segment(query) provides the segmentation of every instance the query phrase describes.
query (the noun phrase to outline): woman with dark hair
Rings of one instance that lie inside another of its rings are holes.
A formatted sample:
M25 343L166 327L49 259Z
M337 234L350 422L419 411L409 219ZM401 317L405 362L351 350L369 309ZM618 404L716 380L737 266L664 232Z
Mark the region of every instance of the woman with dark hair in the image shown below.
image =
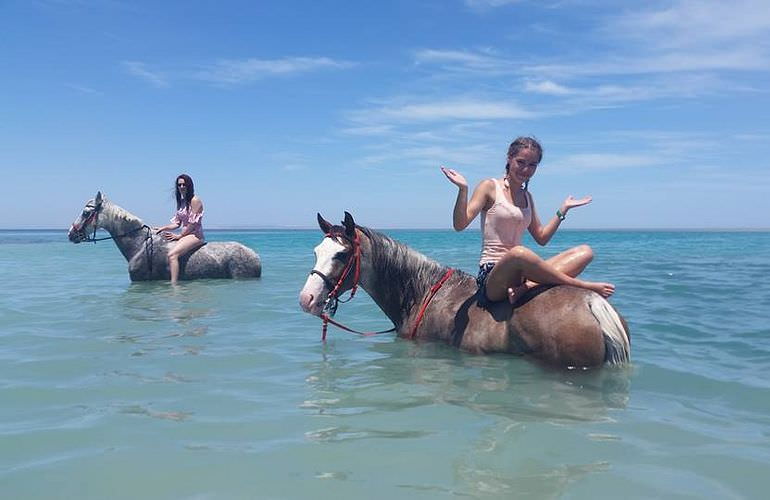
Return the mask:
M177 282L179 275L179 257L201 246L205 243L202 227L203 207L202 201L195 195L193 182L190 176L186 174L181 174L176 179L174 189L176 200L177 210L169 225L155 228L156 234L162 234L167 241L177 241L168 253L168 260L172 285ZM169 231L182 227L182 231L178 235Z
M532 284L566 284L593 290L606 298L614 292L614 284L584 281L576 278L594 258L590 246L581 245L544 260L522 245L523 232L527 229L538 244L545 245L552 237L570 209L591 203L591 196L579 199L568 196L556 213L546 224L542 225L536 213L532 196L528 190L528 185L542 158L542 146L532 137L519 137L509 146L504 178L500 179L488 179L479 183L468 202L468 183L458 171L444 167L440 168L448 179L459 188L453 214L453 224L456 231L464 230L480 212L483 240L478 281L480 298L484 300L495 301L509 300L513 305Z

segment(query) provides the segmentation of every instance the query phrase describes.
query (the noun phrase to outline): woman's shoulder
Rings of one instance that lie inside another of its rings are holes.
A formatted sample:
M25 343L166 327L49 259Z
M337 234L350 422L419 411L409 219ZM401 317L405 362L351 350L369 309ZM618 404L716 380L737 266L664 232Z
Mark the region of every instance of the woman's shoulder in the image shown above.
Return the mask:
M201 199L196 195L191 199L190 206L192 210L198 211L203 208L203 204Z
M485 191L486 192L493 192L496 186L496 181L498 181L494 178L489 178L481 181L478 185L477 189L480 189Z

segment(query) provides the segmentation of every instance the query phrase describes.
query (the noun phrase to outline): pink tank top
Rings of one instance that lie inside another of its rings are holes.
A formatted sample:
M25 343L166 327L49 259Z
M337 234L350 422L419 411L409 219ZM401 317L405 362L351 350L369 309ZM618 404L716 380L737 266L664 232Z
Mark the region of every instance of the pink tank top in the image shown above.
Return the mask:
M181 225L183 229L189 225L191 229L191 233L203 241L204 237L202 227L202 222L203 212L197 213L192 212L186 207L178 209L171 221L173 223Z
M521 244L523 234L529 225L532 219L530 198L527 194L527 207L521 209L506 199L500 181L496 179L492 179L495 185L495 200L492 206L481 214L481 228L483 237L480 264L495 263L510 249Z

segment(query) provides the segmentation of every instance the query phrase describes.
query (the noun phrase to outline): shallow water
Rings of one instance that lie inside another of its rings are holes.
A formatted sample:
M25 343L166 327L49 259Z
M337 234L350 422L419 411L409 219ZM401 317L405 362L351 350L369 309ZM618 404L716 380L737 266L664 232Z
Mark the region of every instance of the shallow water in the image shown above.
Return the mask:
M590 242L597 256L585 276L615 282L618 290L613 302L632 325L632 366L580 373L551 371L512 356L473 356L440 344L418 344L388 336L362 339L331 328L329 342L320 343L320 321L299 311L296 297L313 263L312 249L322 236L316 231L208 232L209 240L238 240L259 251L264 263L260 280L187 282L174 289L166 283L129 283L124 260L112 243L71 245L63 232L0 231L0 490L3 498L369 498L508 497L527 498L664 497L760 498L770 485L770 322L770 232L609 232L563 231L540 253L546 256L580 243ZM387 231L391 235L438 260L473 273L479 250L479 233L440 231ZM361 329L388 328L389 322L363 292L339 310L337 319Z

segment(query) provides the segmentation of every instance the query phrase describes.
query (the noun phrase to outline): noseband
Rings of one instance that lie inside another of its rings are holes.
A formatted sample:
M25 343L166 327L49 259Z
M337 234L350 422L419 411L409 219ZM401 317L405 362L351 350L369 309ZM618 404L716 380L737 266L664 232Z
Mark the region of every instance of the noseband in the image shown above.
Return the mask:
M102 207L102 203L98 203L92 207L94 209L90 215L80 224L73 224L72 227L78 236L82 237L82 241L91 241L95 242L100 240L96 240L96 233L98 225L98 216ZM89 239L85 233L85 229L93 220L93 236ZM85 208L89 208L88 204Z
M326 238L341 238L350 242L352 246L352 254L336 283L335 283L324 273L315 269L310 271L310 275L318 275L323 281L326 287L330 290L324 304L323 310L320 316L323 321L322 332L322 341L326 340L328 325L330 323L346 331L363 336L369 336L392 332L396 330L395 327L387 330L372 332L361 332L350 328L336 321L331 318L335 313L340 302L344 303L350 301L354 296L357 290L360 280L361 246L358 234L354 229L353 237L349 238L341 233L326 233ZM351 271L353 271L353 283L349 297L343 301L339 296L339 291Z
M315 269L310 271L310 275L318 275L323 281L326 287L330 290L325 301L321 317L323 321L322 338L325 341L329 321L334 324L338 324L330 318L335 314L340 302L347 302L353 298L357 290L360 278L360 265L361 255L360 240L357 232L354 230L352 239L340 233L326 233L325 237L333 239L337 237L343 238L351 243L352 247L352 255L348 260L336 284L324 273ZM353 284L349 297L345 300L341 300L339 296L339 291L352 269L354 271Z

